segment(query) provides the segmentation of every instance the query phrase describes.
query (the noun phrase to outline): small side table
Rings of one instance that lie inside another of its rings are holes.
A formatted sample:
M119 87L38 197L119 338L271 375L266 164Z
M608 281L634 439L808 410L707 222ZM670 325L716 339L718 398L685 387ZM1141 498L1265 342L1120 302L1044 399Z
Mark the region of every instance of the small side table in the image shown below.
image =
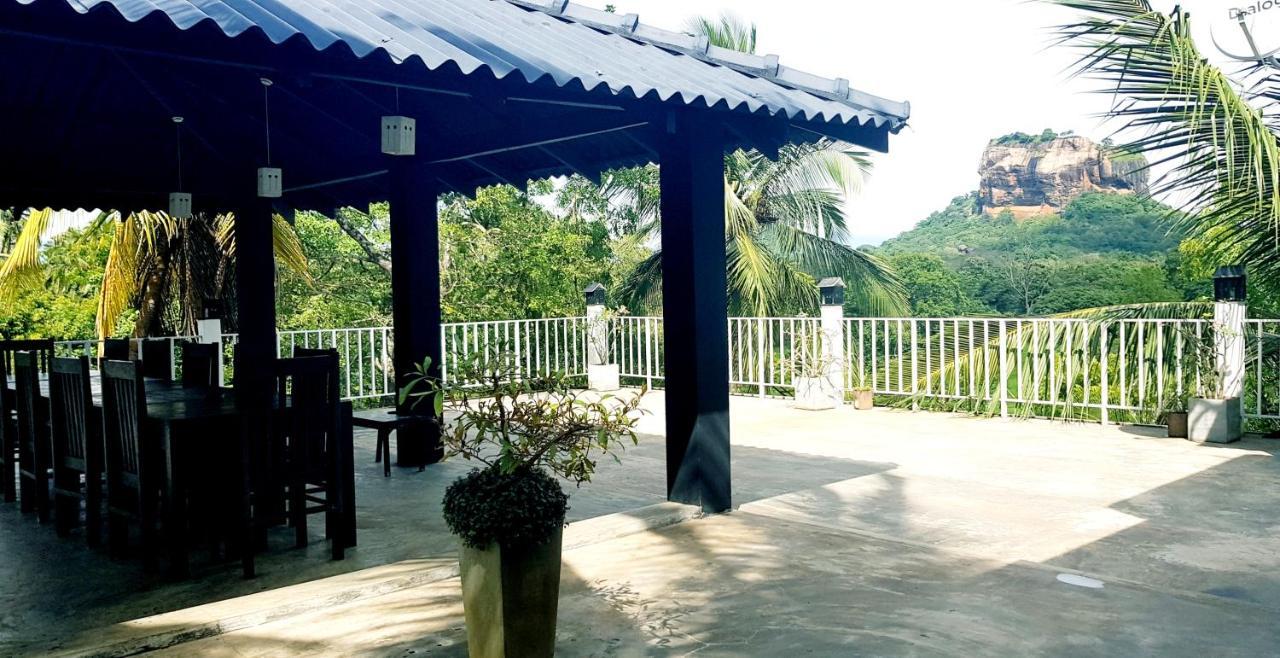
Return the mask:
M411 432L425 426L424 436L429 436L432 428L438 433L438 421L430 415L410 414L398 414L395 409L373 409L353 412L352 421L353 426L377 430L377 440L375 456L375 462L382 462L384 466L384 476L389 477L391 473L390 434L409 427ZM426 460L418 464L420 472L425 470ZM429 453L425 445L420 453L424 455Z

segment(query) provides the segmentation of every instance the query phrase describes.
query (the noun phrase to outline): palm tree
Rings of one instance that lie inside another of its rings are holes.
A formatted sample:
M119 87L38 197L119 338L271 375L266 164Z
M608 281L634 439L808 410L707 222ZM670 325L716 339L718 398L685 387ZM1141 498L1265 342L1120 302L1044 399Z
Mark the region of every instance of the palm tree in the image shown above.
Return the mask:
M842 208L847 197L858 192L870 168L869 154L826 139L813 144L784 145L775 161L756 151L737 151L725 157L726 247L730 311L759 316L810 311L817 303L816 277L833 276L845 278L849 302L863 313L890 315L906 309L904 289L887 265L874 256L847 246L846 219ZM641 176L606 176L600 192L608 199L635 205L641 240L657 234L660 224L655 195L645 191L657 187L657 168L640 169ZM700 18L690 21L689 30L707 36L713 45L752 53L755 47L755 28L727 14L716 20ZM661 250L641 262L622 287L621 297L635 309L651 301L661 287Z
M199 216L181 220L160 212L141 211L125 215L115 211L102 213L85 229L84 238L110 232L111 243L99 292L95 328L99 338L109 337L126 309L132 307L138 310L132 335L144 336L193 333L206 299L226 299L233 296L235 244L232 215ZM65 232L68 216L48 209L27 210L11 252L0 265L0 301L6 301L24 287L43 285L46 278L39 248L50 237ZM297 235L281 216L273 216L274 247L277 258L287 267L308 278L307 262Z
M1217 264L1248 263L1251 286L1276 290L1280 279L1280 144L1276 110L1280 95L1275 70L1264 63L1233 77L1207 61L1192 38L1189 14L1179 8L1167 13L1154 10L1146 0L1043 0L1082 12L1082 19L1058 28L1059 43L1080 50L1075 73L1104 83L1098 91L1114 98L1108 116L1120 123L1116 134L1131 138L1120 150L1146 156L1151 165L1168 169L1151 184L1150 194L1172 200L1176 205L1170 216L1171 230L1182 230L1198 261ZM1134 319L1205 318L1213 311L1207 302L1137 304L1080 310L1054 317L1084 320L1067 331L1019 346L1028 352L1062 351L1069 340L1078 354L1099 354L1099 326L1108 321ZM1178 386L1172 351L1179 342L1165 341L1160 355L1149 342L1143 355L1130 343L1127 361L1165 369L1160 378L1153 371L1145 384L1153 399L1170 393L1152 389L1161 380L1166 388ZM1275 360L1278 336L1266 335L1248 339L1249 359ZM950 377L959 369L964 375L970 359L963 353L927 377ZM1095 361L1077 364L1077 372L1103 366ZM1124 385L1136 391L1136 368ZM1027 373L1026 379L1050 380L1045 373ZM1113 334L1107 343L1111 354L1118 357ZM1275 382L1253 384L1271 390ZM984 339L977 348L992 349ZM993 412L989 401L982 410ZM1275 372L1273 366L1259 372Z
M1275 69L1261 65L1234 78L1207 61L1192 38L1189 14L1178 7L1168 14L1154 10L1146 0L1046 0L1084 13L1082 20L1058 28L1061 44L1080 50L1077 73L1105 83L1099 91L1115 98L1109 116L1121 122L1120 133L1134 138L1120 148L1128 152L1146 154L1154 166L1165 165L1170 169L1152 184L1151 194L1172 200L1179 205L1173 221L1204 251L1203 255L1221 264L1248 262L1251 281L1274 285L1280 282L1280 261L1276 238L1280 228L1280 144L1275 110L1280 96Z

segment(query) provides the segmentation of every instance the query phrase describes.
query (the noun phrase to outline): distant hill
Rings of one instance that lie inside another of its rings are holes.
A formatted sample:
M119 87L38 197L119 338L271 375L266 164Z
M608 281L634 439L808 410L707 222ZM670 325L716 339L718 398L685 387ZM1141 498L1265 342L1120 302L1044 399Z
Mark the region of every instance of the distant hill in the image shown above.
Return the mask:
M979 210L979 192L954 198L947 207L930 215L912 229L882 244L874 251L892 263L906 285L915 316L944 316L969 314L1042 315L1104 305L1189 299L1204 293L1204 282L1184 282L1180 273L1178 247L1182 236L1169 230L1168 207L1139 195L1096 192L1083 193L1069 201L1061 211L1018 218L1008 209L990 217Z
M1045 214L1018 221L1008 211L992 217L981 214L978 208L978 192L954 198L945 209L933 213L910 230L883 243L879 250L889 254L911 252L936 254L948 259L962 256L987 255L1029 250L1039 256L1061 258L1090 254L1161 256L1176 248L1182 236L1171 234L1165 220L1169 208L1145 197L1092 192L1084 194L1069 202L1060 214Z

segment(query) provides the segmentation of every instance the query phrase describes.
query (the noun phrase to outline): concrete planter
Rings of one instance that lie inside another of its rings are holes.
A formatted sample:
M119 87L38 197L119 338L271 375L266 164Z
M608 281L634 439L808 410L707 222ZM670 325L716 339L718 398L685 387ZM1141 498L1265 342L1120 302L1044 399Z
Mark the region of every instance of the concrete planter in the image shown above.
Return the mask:
M563 532L559 529L547 542L536 547L506 548L494 545L484 551L463 546L459 555L469 658L549 658L554 655Z
M620 372L618 364L604 364L600 365L588 365L588 387L593 390L597 391L606 392L616 391L620 389Z
M1171 411L1166 414L1167 436L1171 438L1187 438L1188 434L1188 412L1184 411Z
M1188 401L1187 438L1197 442L1228 443L1241 439L1243 431L1242 401L1238 398L1214 399L1192 398Z
M869 389L853 390L853 400L855 409L862 410L872 409L874 406L874 399L873 392Z
M825 377L796 377L794 381L795 395L795 408L807 410L825 410L834 409L842 403L841 394L837 387L832 385L831 381Z

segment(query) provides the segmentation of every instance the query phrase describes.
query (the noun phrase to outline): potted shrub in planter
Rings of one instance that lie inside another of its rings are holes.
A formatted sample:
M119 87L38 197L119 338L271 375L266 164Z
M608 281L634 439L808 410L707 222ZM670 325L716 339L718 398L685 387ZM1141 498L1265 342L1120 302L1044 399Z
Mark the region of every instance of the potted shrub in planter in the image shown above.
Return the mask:
M424 361L400 392L401 401L432 404L442 421L446 459L457 455L477 463L478 467L448 486L444 499L444 518L461 543L459 556L469 653L472 658L550 657L554 654L563 529L568 497L555 475L579 485L592 479L598 457L617 454L626 441L636 442L634 427L643 390L634 395L618 397L572 390L563 376L534 377L520 371L510 351L470 356L452 372L462 385L446 385L428 375L431 360Z
M1243 417L1241 401L1238 397L1227 397L1223 391L1221 374L1217 368L1217 357L1212 338L1194 342L1196 364L1200 377L1200 385L1196 395L1189 398L1187 409L1187 439L1198 442L1229 443L1241 439L1243 432Z
M837 408L843 401L838 363L829 357L825 345L825 335L820 329L811 333L798 331L793 342L796 351L793 360L793 382L796 408L807 410L825 410Z

